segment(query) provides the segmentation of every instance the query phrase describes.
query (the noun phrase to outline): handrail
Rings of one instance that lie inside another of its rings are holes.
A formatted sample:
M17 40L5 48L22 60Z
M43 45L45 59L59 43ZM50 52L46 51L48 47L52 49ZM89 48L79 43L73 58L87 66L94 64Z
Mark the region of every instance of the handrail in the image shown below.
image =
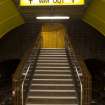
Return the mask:
M80 105L83 105L83 101L82 103L83 99L83 86L79 73L77 68L75 64L73 64L75 68L75 70L77 74L78 80L79 80L81 93L80 100ZM70 45L69 40L68 40L65 38L67 42L67 45L70 49Z
M79 93L79 97L80 95L79 99L80 105L90 105L91 103L92 91L91 87L92 89L91 76L85 64L82 60L81 56L77 55L79 56L76 55L73 48L72 47L71 43L69 39L69 36L65 36L65 46L67 50L68 54L68 58L73 52L73 56L74 62L72 63L75 70L73 71L78 74L76 78L78 79L79 76L79 78L78 83L79 81L78 85L79 83L78 87L79 85L79 91L80 89L81 93Z
M24 86L26 81L25 81L27 78L28 73L29 75L29 71L31 64L32 63L27 62L30 57L31 53L33 53L32 51L36 50L35 52L36 58L35 60L37 59L40 49L41 45L41 36L39 35L36 39L34 43L33 43L31 48L27 51L25 55L21 61L17 69L16 70L16 71L13 76L12 82L13 94L13 101L14 105L24 105L26 97L26 94L28 93L24 93L24 87L26 90L27 91L28 91L28 87L25 87ZM34 65L32 65L32 68L35 68L36 62L36 61L34 61ZM30 72L32 73L34 69ZM29 77L30 79L32 78L30 77ZM22 71L24 70L25 72ZM24 74L24 78L23 76Z
M78 79L80 83L81 90L81 94L80 105L83 105L82 101L83 99L83 88L82 81L81 81L79 73L77 68L76 65L74 66L78 77Z
M24 105L24 84L27 76L30 69L31 64L30 63L25 74L25 76L22 83L22 87L21 91L22 95L22 105Z
M31 64L30 63L27 69L25 74L24 72L25 76L22 82L21 87L21 91L22 99L22 103L20 104L24 105L24 84L27 77L28 73L30 69ZM38 37L36 42L35 45L37 45L39 43L40 37Z

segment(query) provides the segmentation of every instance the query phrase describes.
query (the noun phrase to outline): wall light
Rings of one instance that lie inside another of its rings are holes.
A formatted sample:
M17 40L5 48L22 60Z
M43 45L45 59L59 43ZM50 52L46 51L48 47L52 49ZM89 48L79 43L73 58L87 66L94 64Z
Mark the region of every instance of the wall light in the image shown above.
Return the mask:
M36 18L36 19L41 20L66 20L71 18L68 16L39 16L37 17Z

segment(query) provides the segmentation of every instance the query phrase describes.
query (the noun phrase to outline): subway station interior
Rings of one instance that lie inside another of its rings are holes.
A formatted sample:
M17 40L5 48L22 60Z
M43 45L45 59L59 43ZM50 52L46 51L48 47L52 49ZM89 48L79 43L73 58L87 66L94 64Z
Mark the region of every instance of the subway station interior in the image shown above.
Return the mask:
M105 105L105 42L105 0L0 0L0 105Z

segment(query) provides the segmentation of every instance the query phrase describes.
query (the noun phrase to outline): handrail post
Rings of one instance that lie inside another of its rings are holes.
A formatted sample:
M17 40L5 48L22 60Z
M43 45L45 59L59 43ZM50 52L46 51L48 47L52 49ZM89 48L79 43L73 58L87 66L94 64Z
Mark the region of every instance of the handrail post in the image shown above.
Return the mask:
M29 65L25 74L25 76L22 82L21 94L22 96L22 105L24 105L24 83L26 79L28 73L30 69L30 66L32 65Z
M82 100L83 102L83 88L82 81L81 81L79 73L75 64L75 69L80 83L81 95L80 99L81 97L80 101L80 105L83 105Z

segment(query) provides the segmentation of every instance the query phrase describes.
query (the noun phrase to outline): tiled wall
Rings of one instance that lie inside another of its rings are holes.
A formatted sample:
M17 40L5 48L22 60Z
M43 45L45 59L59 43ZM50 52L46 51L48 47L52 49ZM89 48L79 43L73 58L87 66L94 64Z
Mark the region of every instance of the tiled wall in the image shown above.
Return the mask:
M75 49L75 51L83 57L83 59L86 59L93 58L105 60L105 50L104 45L105 47L105 37L98 32L90 26L82 21L80 20L76 20L78 21L70 21L67 28L71 39L71 41ZM27 49L28 49L38 33L39 31L40 33L40 25L36 23L27 23L23 25L10 32L6 35L0 41L0 61L2 61L8 59L17 58L21 58L24 54Z
M38 34L40 29L40 25L36 23L27 23L23 25L22 25L19 27L13 30L8 33L1 39L0 40L0 61L3 61L8 59L12 59L16 58L21 59L21 58L24 54L26 51L30 46L33 42Z
M24 23L24 21L22 17L21 18L20 14L16 8L13 2L11 1L13 0L0 0L0 38L3 37L6 33L15 28L19 26Z
M70 24L68 26L68 30L72 43L75 48L76 52L82 56L84 60L85 59L95 58L98 59L105 60L105 37L89 25L80 20L76 20L78 21L70 21Z

